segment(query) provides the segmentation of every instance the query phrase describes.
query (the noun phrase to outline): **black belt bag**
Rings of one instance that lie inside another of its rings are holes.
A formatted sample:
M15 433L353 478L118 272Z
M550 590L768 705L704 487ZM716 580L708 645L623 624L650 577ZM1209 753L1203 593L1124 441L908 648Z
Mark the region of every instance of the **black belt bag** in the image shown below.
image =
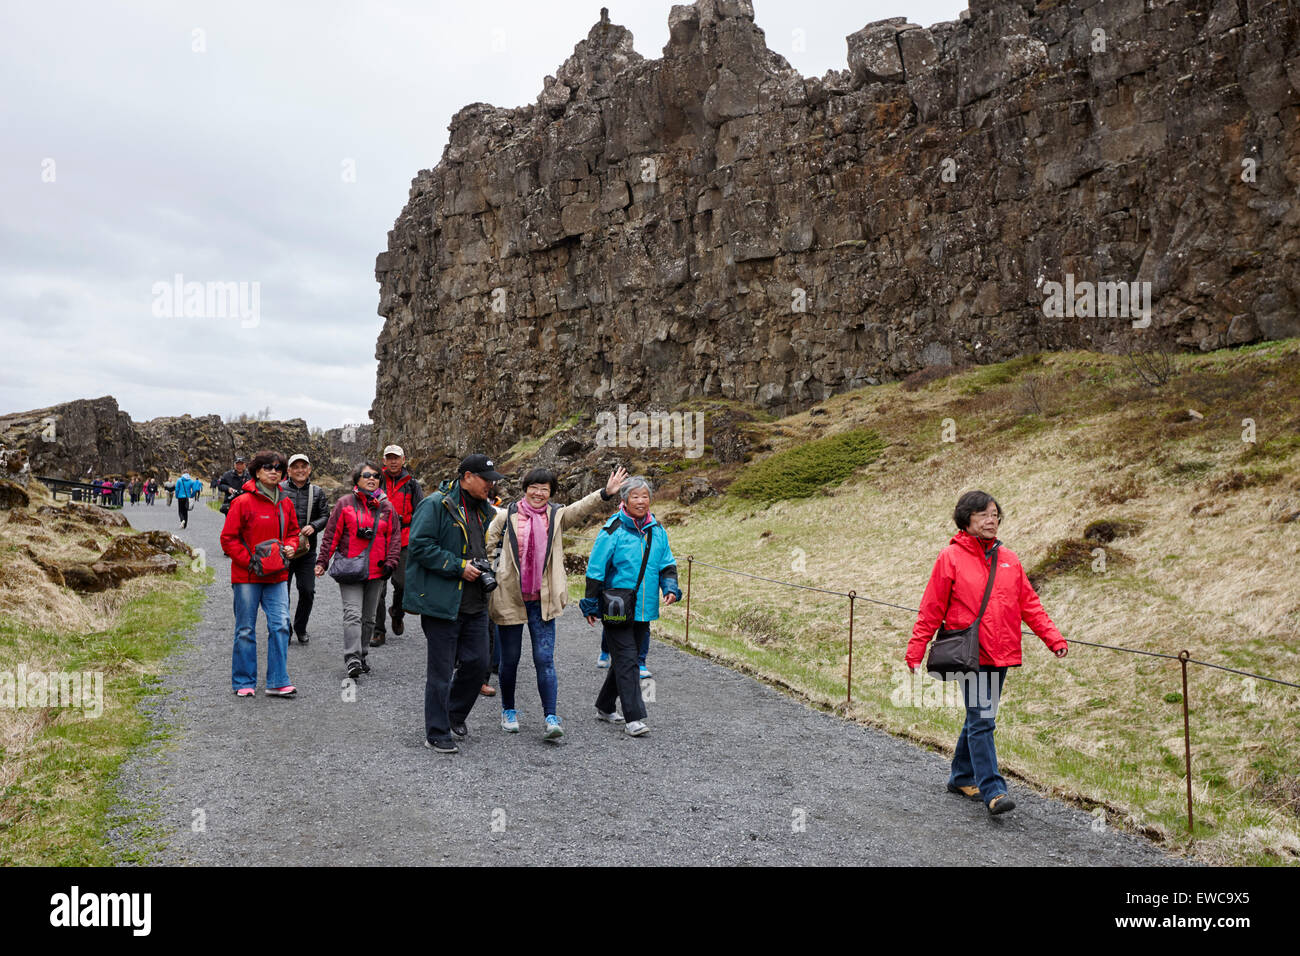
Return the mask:
M602 621L606 623L624 624L634 620L636 600L646 570L651 543L651 529L647 528L645 549L636 585L633 589L621 588L606 588L601 591L600 606Z
M945 681L961 679L964 674L979 670L979 626L990 597L996 572L998 543L989 550L990 567L989 576L981 605L975 621L966 628L959 630L946 630L941 628L931 646L926 668L930 676Z

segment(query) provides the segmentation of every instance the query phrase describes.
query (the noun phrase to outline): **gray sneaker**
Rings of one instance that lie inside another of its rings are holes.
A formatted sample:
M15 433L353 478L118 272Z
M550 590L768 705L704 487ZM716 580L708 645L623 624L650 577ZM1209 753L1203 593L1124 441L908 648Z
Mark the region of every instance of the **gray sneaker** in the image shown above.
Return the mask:
M647 734L650 728L643 722L638 720L626 723L625 732L628 736L638 737Z
M606 713L597 708L596 712L598 720L614 724L620 724L625 722L624 718L616 712Z

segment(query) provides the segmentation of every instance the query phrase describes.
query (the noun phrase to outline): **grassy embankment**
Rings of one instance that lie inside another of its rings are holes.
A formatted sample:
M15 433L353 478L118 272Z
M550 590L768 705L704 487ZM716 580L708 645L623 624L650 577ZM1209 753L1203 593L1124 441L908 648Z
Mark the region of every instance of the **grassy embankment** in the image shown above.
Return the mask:
M138 703L157 691L165 659L197 620L204 584L212 578L210 568L196 572L184 561L174 575L137 578L112 591L82 596L51 583L23 551L28 546L46 561L88 561L97 556L115 535L133 532L126 528L78 527L45 515L39 525L0 523L0 671L15 675L21 665L29 672L102 673L102 713L94 717L95 707L0 707L0 865L106 865L116 861L105 839L116 797L114 786L118 767L131 749L150 740L153 732ZM42 486L33 481L31 515L38 506L51 503Z
M1175 358L1170 380L1154 387L1141 383L1126 358L1087 353L1050 354L964 370L909 391L896 383L837 396L800 415L746 428L760 451L749 464L700 471L726 493L668 520L684 583L687 557L768 577L832 589L915 608L938 552L954 531L950 513L960 492L979 487L997 496L1007 515L1000 536L1035 577L1045 606L1067 638L1174 654L1185 647L1197 659L1300 683L1300 521L1283 519L1300 511L1300 341ZM1300 690L1194 665L1189 672L1196 832L1186 834L1180 670L1176 662L1076 645L1065 660L1054 659L1035 636L1025 637L1025 665L1012 673L998 723L999 757L1008 775L1207 862L1260 864L1297 863L1300 853ZM902 659L915 614L857 601L851 703L846 705L848 599L754 581L696 565L692 573L691 644L707 653L851 718L950 753L963 717L959 706L939 704L940 685L930 681L918 707L908 693ZM685 611L666 610L657 635L680 642ZM665 494L655 502L660 516L682 509ZM1089 540L1083 532L1097 521L1112 526Z

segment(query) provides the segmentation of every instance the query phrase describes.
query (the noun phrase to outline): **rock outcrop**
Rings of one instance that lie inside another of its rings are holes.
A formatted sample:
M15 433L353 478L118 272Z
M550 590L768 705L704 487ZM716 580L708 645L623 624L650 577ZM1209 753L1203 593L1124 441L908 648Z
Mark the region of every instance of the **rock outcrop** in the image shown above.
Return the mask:
M50 407L0 416L0 441L5 461L21 464L23 479L28 473L69 480L86 480L91 476L176 475L187 470L205 482L228 469L237 453L250 454L265 447L291 454L304 451L313 461L313 479L331 478L346 479L358 459L375 454L372 425L367 424L310 433L304 419L224 423L219 415L165 417L134 423L111 395L95 399L77 400Z
M669 13L670 39L659 60L637 55L629 32L603 16L530 105L509 110L474 102L455 115L441 163L419 173L376 267L383 318L373 419L381 441L400 439L410 453L437 461L472 450L499 451L575 413L717 395L788 414L832 394L936 365L958 365L1059 348L1123 349L1136 339L1203 349L1300 334L1300 134L1300 26L1294 6L1278 0L974 0L961 21L922 28L900 17L871 24L848 38L848 69L806 79L768 48L748 0L699 0ZM1108 303L1048 316L1044 293L1069 275L1081 283L1150 283L1150 325Z

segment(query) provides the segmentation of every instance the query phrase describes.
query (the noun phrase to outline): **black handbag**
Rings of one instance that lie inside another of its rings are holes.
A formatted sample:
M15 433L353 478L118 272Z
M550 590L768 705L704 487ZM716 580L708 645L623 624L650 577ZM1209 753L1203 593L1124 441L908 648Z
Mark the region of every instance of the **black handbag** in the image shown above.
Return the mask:
M635 588L606 588L601 591L600 606L602 621L606 623L625 624L634 619L636 597L644 577L648 561L648 557L651 546L652 529L647 528L645 549Z
M376 536L372 533L363 552L359 555L350 558L344 557L336 550L331 564L327 573L340 584L349 584L364 583L369 580L369 556ZM353 507L358 529L361 530L362 511L354 502Z
M959 680L967 673L979 671L979 627L992 591L998 560L997 552L1000 542L989 549L990 571L982 602L976 618L969 627L959 630L946 630L941 628L931 646L926 666L927 674L942 681Z

